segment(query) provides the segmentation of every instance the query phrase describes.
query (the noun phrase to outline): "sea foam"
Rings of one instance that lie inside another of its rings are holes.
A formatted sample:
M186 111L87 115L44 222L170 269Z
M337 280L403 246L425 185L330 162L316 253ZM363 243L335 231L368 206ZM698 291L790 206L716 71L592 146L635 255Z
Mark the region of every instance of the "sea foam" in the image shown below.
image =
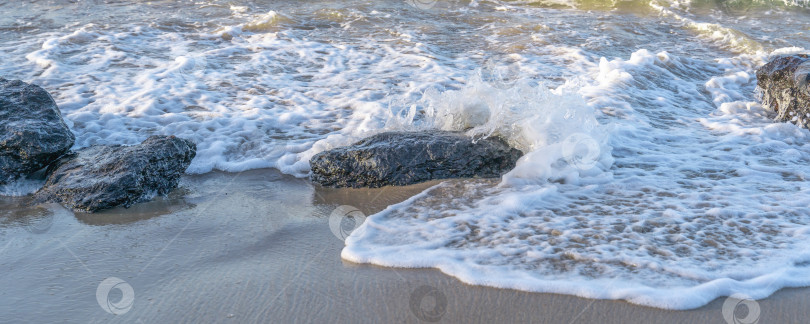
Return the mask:
M430 11L391 2L366 2L334 9L327 2L265 6L208 3L177 7L195 15L174 14L161 16L162 11L139 3L133 11L152 10L149 24L134 16L88 22L53 23L59 12L23 22L2 16L0 48L0 73L44 86L55 98L77 140L75 149L97 144L135 144L154 134L178 135L197 142L198 154L188 172L199 173L272 167L299 177L307 177L312 155L388 130L442 129L466 132L472 137L499 136L526 153L515 169L498 179L448 181L373 216L349 238L342 256L347 260L399 267L435 267L468 283L627 301L675 310L698 307L717 297L740 292L759 299L782 287L806 286L810 216L807 180L810 162L809 132L788 123L774 123L772 113L757 102L755 69L776 54L804 52L808 42L800 31L808 24L801 12L753 9L745 19L685 1L613 2L565 1L574 7L599 10L552 9L524 1L457 1ZM36 189L35 185L2 189L7 193L24 194Z
M810 254L807 247L810 219L810 188L805 184L810 160L810 145L805 144L810 132L787 123L773 123L763 109L750 100L755 84L751 60L764 60L762 56L744 55L735 60L700 61L667 53L638 50L628 60L616 59L583 64L593 78L577 91L593 109L623 118L611 118L607 144L612 156L598 173L580 173L574 182L542 170L528 174L535 182L513 181L521 165L498 181L446 182L369 218L347 241L341 257L350 261L400 267L434 267L467 283L540 292L572 294L589 298L622 299L638 304L669 309L696 309L716 298L738 293L762 299L780 288L808 285L810 278L805 268ZM542 152L547 164L531 165L530 171L565 161L552 152ZM701 86L712 95L707 101ZM544 150L540 146L526 156Z

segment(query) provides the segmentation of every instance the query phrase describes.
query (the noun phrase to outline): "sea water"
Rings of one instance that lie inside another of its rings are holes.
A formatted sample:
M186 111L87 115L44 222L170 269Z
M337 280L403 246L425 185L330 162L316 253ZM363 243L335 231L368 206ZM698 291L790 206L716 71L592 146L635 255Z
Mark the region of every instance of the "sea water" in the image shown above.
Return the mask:
M810 4L802 0L670 1L666 0L496 1L484 0L326 1L48 1L0 2L0 76L40 84L52 94L77 139L75 149L97 144L136 144L153 134L179 135L197 143L198 154L187 172L238 171L271 167L301 178L308 177L311 156L383 131L438 129L464 131L474 137L499 136L527 154L502 179L448 181L372 216L346 240L344 260L396 267L433 267L470 284L611 299L670 309L697 308L718 297L739 293L761 299L783 287L810 286L810 185L810 132L789 123L774 122L775 114L758 102L755 70L776 54L807 53L810 45ZM4 188L3 193L27 194L37 187L27 183Z

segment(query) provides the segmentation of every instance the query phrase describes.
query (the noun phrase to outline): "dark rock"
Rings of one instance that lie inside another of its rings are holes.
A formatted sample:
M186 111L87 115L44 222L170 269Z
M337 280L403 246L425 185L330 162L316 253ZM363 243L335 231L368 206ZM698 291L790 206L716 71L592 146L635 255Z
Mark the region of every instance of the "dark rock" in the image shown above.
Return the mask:
M429 131L427 132L388 132L375 135L348 146L319 153L310 160L312 180L325 186L338 187L379 187L387 185L407 185L435 179L478 177L498 177L513 168L522 152L509 146L499 138L482 139L477 141L461 133L441 131Z
M8 80L0 78L0 127L2 131L0 135L0 184L32 173L43 168L63 155L73 146L75 138L63 120L58 108L51 96L41 87L16 80Z
M810 127L810 84L810 56L801 54L778 57L761 67L756 73L758 86L763 92L763 104L777 112L777 121L790 121L802 127Z
M93 212L118 206L129 207L135 203L149 200L155 196L165 194L177 186L180 177L187 168L196 154L196 145L190 141L171 136L152 136L139 145L130 146L110 145L101 145L89 147L63 157L56 163L43 188L34 195L34 202L59 202L72 209L79 211Z

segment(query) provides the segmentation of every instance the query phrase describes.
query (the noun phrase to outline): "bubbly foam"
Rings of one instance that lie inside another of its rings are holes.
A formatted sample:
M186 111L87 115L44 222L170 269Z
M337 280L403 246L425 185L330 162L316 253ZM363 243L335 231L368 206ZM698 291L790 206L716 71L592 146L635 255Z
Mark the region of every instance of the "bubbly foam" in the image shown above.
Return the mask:
M341 257L352 261L404 267L435 267L468 283L526 290L625 300L644 305L676 309L696 308L718 297L740 292L759 299L782 287L810 285L806 269L810 215L806 179L809 169L808 131L787 123L773 123L774 113L760 106L755 97L755 69L775 54L806 52L810 39L798 32L807 26L807 15L778 6L745 10L746 18L702 1L573 1L569 7L532 1L446 1L428 9L395 2L351 2L338 8L326 2L273 2L272 6L214 1L175 4L179 14L167 14L145 3L122 3L105 18L90 10L77 21L69 4L47 16L16 20L27 12L0 17L0 74L40 84L52 93L77 139L76 148L97 144L135 144L154 134L171 134L195 140L199 151L188 172L233 171L270 167L306 178L310 156L382 131L436 129L463 131L474 137L500 136L527 154L501 180L451 180L371 217L349 237ZM149 24L135 18L143 10L149 11Z
M766 57L746 56L714 63L640 50L626 60L603 60L590 66L593 80L579 91L596 110L606 110L623 118L616 120L608 142L616 161L609 174L574 182L546 182L547 173L532 173L538 180L530 184L512 181L510 172L499 184L484 182L448 182L369 218L348 240L342 255L346 260L402 267L434 267L467 283L542 292L564 293L593 298L622 299L649 306L674 309L688 309L702 306L715 298L740 292L760 299L783 287L808 285L810 278L806 273L810 195L804 182L809 170L810 146L804 144L810 132L787 123L773 123L762 108L751 100L755 83L749 61L764 61ZM553 161L557 156L545 152L538 155ZM711 98L696 90L704 85Z
M430 88L417 103L402 107L394 106L384 129L403 129L407 130L438 129L453 131L463 131L475 138L495 136L503 138L512 146L528 153L518 163L516 168L506 176L512 182L564 179L595 168L598 162L599 170L609 169L612 162L606 129L596 120L594 111L581 96L575 93L574 85L568 83L552 90L542 83L535 85L529 81L521 78L518 66L513 76L507 78L499 74L495 80L491 79L494 71L481 68L472 74L467 84L459 90L442 92ZM586 146L592 143L591 147L580 147L588 152L578 152L589 161L572 162L578 145ZM484 81L488 75L491 80Z
M400 53L383 46L368 53L352 47L278 36L259 27L272 25L278 15L272 12L232 28L216 29L216 33L189 34L144 27L134 27L121 32L106 31L94 24L85 25L70 34L47 37L40 48L26 55L27 60L42 69L38 82L53 90L64 116L77 137L77 148L98 144L136 144L152 134L163 133L186 137L198 143L198 154L189 169L190 173L204 173L214 169L240 171L254 168L275 167L287 173L303 176L309 172L308 158L319 151L337 145L343 145L383 126L383 108L379 101L388 90L371 84L385 85L386 72L391 66L424 67L404 73L425 79L442 69L422 57ZM357 66L380 66L380 71L368 73ZM139 56L132 56L132 44L140 44Z
M38 190L44 185L45 181L41 180L25 179L20 179L1 185L0 186L0 196L24 196L32 194Z

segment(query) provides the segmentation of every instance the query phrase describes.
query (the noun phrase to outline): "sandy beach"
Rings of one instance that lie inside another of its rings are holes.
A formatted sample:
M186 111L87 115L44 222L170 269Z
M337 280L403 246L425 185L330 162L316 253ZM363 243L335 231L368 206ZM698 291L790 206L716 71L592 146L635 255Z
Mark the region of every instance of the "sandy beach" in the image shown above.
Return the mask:
M724 297L696 310L674 311L637 306L623 301L585 299L566 295L542 294L467 285L434 269L400 269L354 264L342 261L339 254L344 244L329 228L329 215L338 205L352 205L368 216L421 191L437 182L408 187L390 187L378 189L320 189L305 180L280 174L271 168L238 173L217 172L183 177L179 189L152 202L90 215L72 213L54 205L45 210L20 208L21 198L0 200L2 235L0 239L0 287L0 312L8 323L47 322L95 323L104 322L147 323L174 322L290 323L297 322L364 323L415 323L422 322L459 323L508 322L523 323L723 323ZM759 323L804 323L810 314L810 289L785 289L759 302ZM105 300L114 306L105 310L98 298L100 283L109 278L120 278L119 285L109 290ZM745 307L738 307L737 319L746 318ZM124 295L128 284L132 297Z
M30 0L0 2L0 289L0 323L635 323L810 323L810 0L362 0L199 0Z

